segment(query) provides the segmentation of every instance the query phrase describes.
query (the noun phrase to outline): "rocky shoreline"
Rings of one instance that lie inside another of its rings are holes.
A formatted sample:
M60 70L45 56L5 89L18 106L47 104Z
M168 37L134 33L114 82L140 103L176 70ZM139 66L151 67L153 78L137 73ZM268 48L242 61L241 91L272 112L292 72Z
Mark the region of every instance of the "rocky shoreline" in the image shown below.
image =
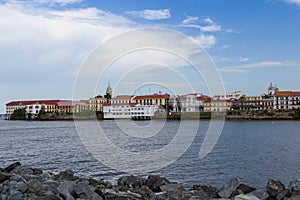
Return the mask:
M131 175L119 178L116 184L100 179L93 179L81 178L75 175L73 171L68 170L57 173L52 173L28 166L22 165L18 161L4 168L0 168L0 200L81 200L85 199L90 200L137 200L141 199L146 200L163 200L167 199L174 200L178 200L182 199L187 200L227 200L231 199L236 200L256 200L260 199L273 200L300 200L300 180L294 180L286 187L282 182L270 179L265 186L258 189L240 182L238 178L234 178L225 183L222 188L218 188L206 185L195 185L190 189L185 189L181 184L170 181L163 177L151 175L147 178L143 178Z

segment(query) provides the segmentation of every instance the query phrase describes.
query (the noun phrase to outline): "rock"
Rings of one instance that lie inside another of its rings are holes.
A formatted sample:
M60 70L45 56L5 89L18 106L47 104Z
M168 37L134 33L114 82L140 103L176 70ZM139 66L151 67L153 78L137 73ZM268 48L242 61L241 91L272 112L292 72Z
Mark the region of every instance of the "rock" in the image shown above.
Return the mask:
M241 194L236 196L235 195L234 200L261 200L255 196L251 194Z
M10 177L10 181L21 182L26 182L24 178L22 176L18 175L15 175Z
M269 198L270 195L269 194L266 188L259 188L261 189L257 189L250 193L251 194L259 198L259 199L264 200L268 198Z
M34 175L39 175L43 174L43 170L37 168L33 168L31 169Z
M5 172L10 172L16 168L17 166L21 166L21 163L20 162L16 162L12 164L5 168L4 169Z
M72 196L76 198L80 198L87 199L91 198L93 194L93 192L90 188L87 182L81 182L77 183L77 184L73 186L73 190L71 192Z
M59 196L63 198L65 200L74 200L73 196L70 194L73 192L73 188L75 184L74 182L66 181L64 181L64 182L60 184L58 188Z
M152 175L150 175L147 179L145 183L153 192L161 192L160 188L158 188L162 185L164 185L170 183L170 181L163 177Z
M277 194L275 198L277 199L275 200L280 200L284 199L284 197L288 195L289 191L290 190L286 189L282 191Z
M124 176L118 179L118 181L117 181L119 186L127 188L134 188L138 187L139 188L144 185L145 181L145 179L135 176L131 175L132 176Z
M219 196L223 198L229 198L237 188L238 187L240 183L239 179L235 178L232 179L223 186L218 193Z
M26 183L22 182L18 182L16 186L17 190L23 193L26 193L29 189L29 187Z
M183 193L184 189L183 186L177 183L171 183L167 184L159 186L159 187L161 191L166 193L167 199L171 199L178 200L183 199Z
M235 191L235 195L244 194L250 193L251 192L255 190L256 190L256 188L249 186L245 184L241 183L237 188Z
M4 194L0 194L0 200L7 200L8 196Z
M296 195L300 195L300 180L293 180L295 181L291 181L289 185L289 188L291 196Z
M0 184L4 182L5 182L5 181L10 179L11 175L9 175L5 173L0 173Z
M9 198L6 199L11 200L24 200L24 196L25 197L21 192L16 192L14 193L7 197Z
M217 190L218 192L218 189L214 187L210 186L200 185L194 185L190 191L185 193L185 198L190 199L202 199L204 200L218 197Z
M54 180L61 180L70 181L74 181L78 179L78 177L74 176L74 172L71 170L67 170L62 172L61 172L57 175L54 176Z
M112 189L109 189L105 190L105 192L102 197L106 200L138 200L142 199L142 196L140 194L129 192L131 191L125 192L118 192Z
M31 166L25 165L20 166L22 165L18 166L17 166L12 170L15 172L16 172L29 175L29 174L33 174L33 170L32 170Z
M296 195L289 197L285 197L284 200L300 200L300 195Z
M60 198L55 195L48 195L44 197L43 196L41 200L62 200Z
M268 183L267 184L267 190L270 195L270 196L274 197L280 192L284 190L285 190L285 188L284 184L279 181L276 181L272 179L269 179Z

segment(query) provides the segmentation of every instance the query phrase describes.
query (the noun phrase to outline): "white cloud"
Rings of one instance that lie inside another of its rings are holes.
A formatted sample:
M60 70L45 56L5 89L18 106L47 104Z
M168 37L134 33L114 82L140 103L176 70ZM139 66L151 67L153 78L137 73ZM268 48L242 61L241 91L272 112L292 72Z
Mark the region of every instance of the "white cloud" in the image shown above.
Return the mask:
M187 18L182 21L181 23L184 24L188 25L189 24L193 24L198 21L198 17L193 17L191 16Z
M282 0L285 2L289 4L295 5L299 7L300 7L300 0Z
M155 10L145 9L147 10L136 11L134 10L125 12L128 14L134 15L134 16L142 18L149 20L156 20L167 19L171 18L171 14L169 9L163 9Z
M189 17L187 18L181 22L180 26L183 27L195 28L200 30L202 32L217 32L222 30L222 27L214 22L210 17L206 17L200 21L202 21L202 23L201 25L197 24L196 23L198 19L198 17Z
M21 2L23 1L13 0L6 0L4 1L8 3L21 4L21 3L28 4L33 4L48 5L52 6L56 5L63 6L69 5L82 3L82 2L86 0L28 0Z
M248 62L250 59L246 57L239 57L240 62Z
M200 34L199 36L193 37L193 38L198 44L204 48L209 48L213 47L216 43L217 42L215 36L211 35Z
M234 66L229 66L223 67L219 69L222 72L227 72L240 73L244 73L248 72L252 69L264 68L281 67L300 67L300 63L292 61L261 61L263 62L259 62L248 64L246 64Z

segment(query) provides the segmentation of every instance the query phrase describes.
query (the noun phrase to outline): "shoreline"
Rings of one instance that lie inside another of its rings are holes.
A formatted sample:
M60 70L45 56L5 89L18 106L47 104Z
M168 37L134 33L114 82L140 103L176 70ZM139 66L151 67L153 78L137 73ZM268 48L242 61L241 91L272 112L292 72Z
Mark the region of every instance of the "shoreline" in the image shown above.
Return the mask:
M300 180L293 180L287 187L279 181L269 179L265 185L258 188L253 187L241 182L238 178L232 178L220 188L207 185L195 185L190 188L184 188L183 183L172 182L161 176L151 175L146 178L131 175L120 177L115 184L102 179L84 178L76 176L72 170L68 170L57 173L50 172L29 166L23 165L19 162L17 162L0 169L0 199L7 200L29 199L36 200L40 199L45 200L71 200L78 199L103 200L101 199L110 200L114 199L127 200L132 200L147 199L151 200L172 199L178 199L192 200L196 199L207 200L211 199L236 200L257 200L261 199L296 200L300 199Z

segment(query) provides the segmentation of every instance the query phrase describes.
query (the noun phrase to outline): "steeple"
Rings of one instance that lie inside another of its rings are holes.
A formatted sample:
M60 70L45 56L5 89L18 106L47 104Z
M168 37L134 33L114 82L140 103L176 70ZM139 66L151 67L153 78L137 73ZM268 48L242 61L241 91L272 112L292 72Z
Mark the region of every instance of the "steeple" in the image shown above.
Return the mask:
M110 84L109 82L106 90L106 94L109 94L111 98L112 96L112 89L110 85Z

